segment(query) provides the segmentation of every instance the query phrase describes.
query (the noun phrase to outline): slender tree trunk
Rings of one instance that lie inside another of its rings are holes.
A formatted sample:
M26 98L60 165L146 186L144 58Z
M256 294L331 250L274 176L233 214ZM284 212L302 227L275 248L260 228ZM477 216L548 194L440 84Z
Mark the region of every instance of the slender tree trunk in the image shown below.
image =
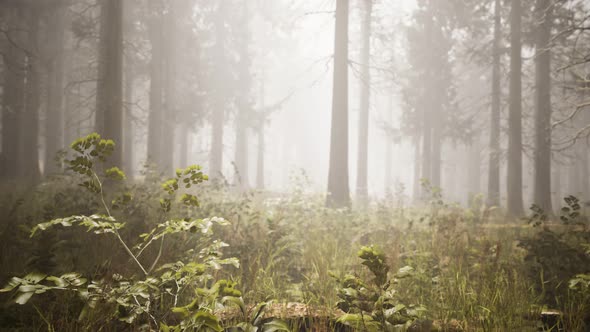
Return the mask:
M420 201L421 197L421 189L420 184L421 186L421 148L420 135L416 134L414 138L414 162L413 185L413 201L416 203Z
M559 162L553 160L552 174L553 172L552 179L552 189L553 187L552 196L552 204L554 211L558 212L561 208L562 192L562 167Z
M150 76L149 99L148 139L147 152L147 159L149 163L153 163L162 168L162 155L163 123L163 111L164 103L163 86L164 64L164 40L163 21L161 18L161 13L162 9L160 0L150 0L149 7L153 16L148 24L151 47Z
M422 149L421 180L426 180L431 181L432 169L432 163L431 159L432 155L432 146L431 142L432 138L432 133L430 117L427 111L423 110L423 126ZM422 199L424 199L427 193L422 192Z
M328 178L328 193L326 203L327 207L350 207L349 181L348 176L349 172L348 167L348 26L349 0L337 0L336 5L335 42L333 81L332 110L330 150L330 156Z
M474 197L480 193L481 165L481 149L480 144L479 137L475 137L468 148L468 159L469 163L468 176L468 203L471 202Z
M49 15L49 19L48 26L50 30L50 36L51 40L50 45L48 70L47 77L48 81L46 126L45 127L46 142L45 155L45 174L50 174L63 171L63 166L57 163L56 158L57 153L64 148L63 97L64 65L63 60L64 36L65 32L64 19L64 10L61 8L56 8Z
M236 119L236 131L235 154L234 160L236 169L235 184L242 189L246 189L249 187L248 146L248 121L249 115L252 115L250 96L251 84L250 71L251 62L248 47L250 42L249 21L249 14L247 2L244 2L244 12L241 24L241 37L239 42L240 62L239 74L240 88L241 92L238 98L238 107Z
M265 123L264 114L260 114L258 121L257 134L258 141L257 148L257 159L256 182L256 188L260 190L265 189L265 161L264 157L265 147ZM260 104L264 108L265 102L265 90L264 73L260 76L263 78L260 87Z
M133 100L134 96L134 77L132 60L128 55L126 59L125 76L124 80L125 84L124 91L125 96L124 99L125 103L124 112L123 149L123 163L125 166L125 172L129 177L133 177L134 151L134 145L133 112L134 104Z
M443 110L442 105L436 107L438 111L437 110L436 114L434 118L436 120L432 124L432 130L431 147L432 151L431 164L431 183L433 187L441 188L441 184L442 146L442 126L441 122L442 114L441 114Z
M552 23L552 19L551 10L553 5L550 0L537 0L536 7L538 25L536 33L535 79L535 148L534 162L535 166L534 189L534 202L548 212L552 212L551 195L551 82L551 64L550 60L551 56L550 44Z
M265 178L264 174L265 170L265 162L264 157L265 141L264 124L262 123L259 129L257 134L258 138L257 155L257 167L256 188L262 191L265 187Z
M97 132L104 137L115 141L115 149L109 159L109 165L118 166L122 166L122 149L123 143L122 126L123 106L122 102L123 96L122 68L123 62L123 2L119 0L101 0L101 16L99 69L97 87L97 93L96 120L95 124Z
M373 0L364 0L364 7L361 31L362 46L361 55L361 72L360 76L361 90L359 114L358 147L357 172L357 185L356 192L357 198L362 205L367 204L368 194L368 184L367 180L368 174L368 152L369 146L368 142L369 132L370 89L371 76L370 76L371 22Z
M225 74L225 50L224 45L226 37L224 17L225 13L225 2L220 0L217 10L215 28L216 41L215 50L217 64L216 69L218 73L214 83L215 89L213 100L214 106L212 110L211 121L211 147L209 165L209 172L212 179L217 179L222 176L223 156L223 144L225 113L225 106L223 88Z
M188 166L189 140L189 134L190 130L188 124L180 124L180 132L178 136L178 158L179 168L183 168Z
M21 114L23 109L25 86L25 53L13 44L8 43L6 54L4 57L5 68L2 115L2 165L1 169L3 178L11 180L15 179L19 174L19 165L21 146L21 136L19 133ZM22 12L18 9L11 9L8 14L10 26L15 26L22 21ZM18 42L22 44L23 38L21 28L10 34L11 39L16 43Z
M393 138L386 134L385 149L385 178L384 189L386 194L392 194L393 192L392 188L393 182L393 176L392 172L393 164ZM393 122L393 98L390 94L389 103L386 114L388 123L391 126Z
M522 63L521 54L522 50L521 35L521 27L522 15L521 0L512 0L511 17L510 28L511 26L510 87L509 120L508 170L507 181L507 209L509 215L517 217L522 216L524 212L523 204L522 173L522 92L521 79Z
M501 0L495 0L494 21L493 61L492 74L492 89L491 93L492 97L490 129L489 154L488 179L488 200L487 204L490 206L500 206L500 157L501 153L500 148L500 100L501 96L500 77L500 59L501 23Z
M36 8L30 8L28 14L28 20L27 47L29 51L26 60L26 88L24 108L20 124L20 130L22 145L22 154L20 171L22 178L34 183L39 180L40 176L39 159L39 111L41 103L39 50L40 16L40 11Z
M178 12L177 6L179 5L179 1L170 1L169 10L164 17L165 54L164 59L164 102L162 124L162 138L160 152L160 165L164 174L168 175L172 175L174 171L173 167L174 153L174 135L177 112L177 75L178 71L176 58L178 50L176 40L178 31L176 23L176 19Z

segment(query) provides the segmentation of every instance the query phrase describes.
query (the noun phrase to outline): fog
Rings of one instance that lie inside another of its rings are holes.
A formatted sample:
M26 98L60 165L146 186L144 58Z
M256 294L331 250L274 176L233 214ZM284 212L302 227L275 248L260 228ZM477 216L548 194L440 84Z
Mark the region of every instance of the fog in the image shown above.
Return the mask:
M3 154L5 179L20 176L36 178L56 172L52 158L75 138L97 130L104 138L113 132L119 158L132 177L139 178L147 161L164 173L194 163L204 166L206 172L242 189L264 189L276 193L287 192L297 176L306 176L310 193L326 193L330 163L330 133L341 131L332 127L334 98L348 101L340 113L347 115L347 132L335 140L346 141L347 165L340 165L351 194L380 199L393 191L419 202L422 179L442 189L447 198L465 204L477 194L498 196L488 203L504 205L516 199L516 214L532 203L547 205L547 194L555 201L566 192L587 197L588 181L575 180L588 174L585 117L585 93L588 39L584 24L589 6L583 1L565 1L555 5L553 21L542 26L532 4L523 4L518 22L513 22L508 3L494 13L494 4L475 1L443 4L426 1L377 1L370 6L362 1L351 1L347 5L347 88L344 97L335 95L335 1L132 1L116 4L81 1L6 1L2 2L3 98ZM497 152L499 172L490 180L491 156ZM515 61L514 45L520 45L520 62ZM518 25L521 33L515 40L511 31ZM367 129L359 125L368 112ZM520 67L520 76L509 75ZM541 44L548 39L546 53Z
M590 331L590 0L0 0L0 330L14 331L371 331Z

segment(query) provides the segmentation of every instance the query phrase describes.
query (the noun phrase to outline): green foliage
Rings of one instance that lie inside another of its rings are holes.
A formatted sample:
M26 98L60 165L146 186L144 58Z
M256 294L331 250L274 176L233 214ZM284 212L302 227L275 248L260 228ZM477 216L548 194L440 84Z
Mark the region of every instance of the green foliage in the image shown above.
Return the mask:
M209 184L198 167L178 170L172 179L160 179L156 172L146 167L142 181L129 180L116 168L107 171L101 164L107 159L109 145L94 135L78 142L66 165L76 167L66 174L48 178L32 191L5 190L0 199L5 208L5 222L0 224L1 276L8 282L0 297L27 304L7 307L0 315L0 324L11 328L69 330L183 330L274 331L349 328L366 331L399 331L423 326L453 331L472 329L504 331L534 330L535 317L546 305L561 310L571 322L563 325L577 331L588 304L587 251L590 243L579 202L569 199L568 223L556 225L539 208L532 219L541 221L538 227L524 228L507 219L504 224L486 224L490 219L477 201L469 210L445 202L439 189L429 188L428 205L411 208L389 198L360 211L325 209L323 197L309 193L309 180L299 176L290 195L261 192L237 192L227 184ZM81 283L68 282L68 271L76 271ZM35 271L37 278L15 278ZM296 306L282 306L284 302L297 302Z
M562 207L561 211L562 215L560 216L560 220L567 225L578 225L585 226L587 222L587 218L581 214L581 208L580 203L578 198L572 195L564 198L566 206Z
M155 225L152 230L140 236L141 241L133 247L129 246L120 233L126 223L118 221L110 212L132 203L133 195L127 191L114 194L110 204L106 203L107 189L114 189L103 184L106 180L123 181L127 178L119 168L113 167L104 171L104 177L95 172L96 162L105 162L113 149L114 142L100 138L96 133L75 141L71 146L75 153L73 158L66 161L70 169L83 177L81 184L90 193L98 196L105 214L77 215L55 219L35 225L30 232L31 237L60 225L64 227L79 226L95 234L110 234L114 236L134 264L143 272L143 276L114 273L112 277L94 279L89 282L76 273L64 274L58 277L33 272L22 278L14 277L2 291L14 293L14 302L25 305L35 294L68 290L77 292L85 304L79 315L80 320L90 319L94 313L107 312L109 316L129 324L141 323L164 329L176 330L174 326L166 327L166 311L181 313L188 312L177 327L183 330L187 329L222 331L221 324L213 312L221 298L238 297L242 294L235 289L236 283L221 279L209 287L210 281L214 280L213 273L228 265L239 267L238 259L233 258L223 259L222 249L228 245L224 242L212 239L214 225L227 226L228 222L218 217L199 219L185 218L171 218ZM173 263L157 265L163 254L165 237L185 233L197 233L201 244L196 254L191 254L192 250L181 260ZM167 196L159 201L164 215L172 210L174 203L173 197L179 189L178 181L187 189L208 179L196 165L176 172L176 178L165 182L162 186ZM160 243L158 253L149 266L142 255L156 240ZM187 207L198 207L198 201L195 195L184 192L178 202ZM188 298L193 298L187 306L177 308L177 303ZM186 293L191 289L195 290L192 296Z
M385 255L373 246L364 246L358 253L358 257L362 259L362 264L370 270L373 276L372 282L368 283L357 276L348 274L341 278L335 277L340 285L338 292L339 301L337 307L347 313L338 319L338 323L357 329L367 331L388 331L398 328L407 327L414 320L424 316L425 308L421 306L400 304L396 292L392 287L393 282L389 281L387 276L389 268L386 263ZM395 276L396 280L408 277L412 271L412 267L406 266L399 270Z
M55 290L65 290L80 291L79 287L85 284L87 280L76 273L69 273L58 277L37 273L31 273L21 278L17 277L13 277L4 288L0 289L0 292L7 292L16 291L15 293L14 302L21 305L26 304L34 294L42 294L48 291Z

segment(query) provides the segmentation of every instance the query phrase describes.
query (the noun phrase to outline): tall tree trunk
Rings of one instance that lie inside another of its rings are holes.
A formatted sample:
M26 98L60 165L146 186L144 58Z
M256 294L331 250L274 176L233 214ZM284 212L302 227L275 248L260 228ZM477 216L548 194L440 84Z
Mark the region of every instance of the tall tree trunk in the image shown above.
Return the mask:
M258 141L257 148L257 153L256 186L257 189L262 190L265 188L265 161L264 157L265 147L265 114L260 114L258 119L257 134ZM265 103L265 89L264 74L261 74L262 80L260 87L260 104L264 109Z
M123 106L122 102L123 96L122 68L123 62L123 2L119 0L101 0L101 17L99 61L99 67L97 87L97 95L95 124L97 132L107 139L112 139L115 143L115 148L112 155L110 156L108 164L115 166L122 166L122 149L123 143L122 126Z
M488 195L487 204L490 206L500 206L500 157L501 153L500 148L500 101L501 95L500 78L500 59L501 23L501 0L495 0L494 19L493 63L492 72L492 89L491 94L492 98L491 109L490 132L489 151L488 180Z
M441 185L442 143L442 112L443 110L442 105L436 107L437 111L434 117L435 120L432 124L432 130L431 147L432 151L431 162L431 177L430 177L432 186L440 189Z
M522 92L521 79L522 63L521 54L522 50L521 35L521 27L522 15L521 0L512 0L511 16L510 20L511 34L510 79L509 126L508 161L507 188L507 209L509 215L518 217L523 215L524 211L523 205L522 156Z
M125 103L124 112L123 149L123 163L125 166L125 171L129 177L133 177L134 149L134 145L133 112L134 104L133 100L134 96L134 77L132 60L130 56L126 56L126 64L124 81L125 85L124 90L125 97L124 98Z
M4 58L5 67L2 118L2 177L11 180L16 178L19 174L19 165L21 146L21 136L19 132L21 114L23 111L25 84L24 70L25 64L25 54L18 46L8 42L6 54ZM18 9L11 9L7 15L9 15L8 24L13 27L22 22L22 11ZM18 28L15 32L10 34L11 39L16 43L22 44L24 39L22 35L22 29Z
M468 204L472 201L474 197L480 193L481 159L481 149L480 144L479 137L475 137L468 148L468 160L469 164L468 175Z
M432 146L431 142L432 138L431 120L430 116L426 110L423 110L423 122L422 151L421 180L426 180L431 181L432 169L432 163L431 159L432 155ZM427 192L423 192L423 188L421 188L421 193L422 199L426 198Z
M64 36L65 32L64 19L64 9L58 7L49 14L49 19L48 26L50 30L50 46L47 79L48 79L46 127L45 128L46 141L44 170L46 175L62 171L63 166L58 164L55 158L58 152L64 148L63 97L64 65L63 60Z
M257 155L257 165L256 188L260 190L265 189L265 178L264 174L265 170L265 162L264 157L265 141L264 124L261 124L257 134L258 138Z
M168 175L172 175L174 171L173 167L174 153L174 135L177 112L177 106L176 102L177 98L177 60L176 62L177 50L176 38L178 31L176 21L178 10L179 1L170 1L169 6L169 11L165 14L164 21L165 50L164 63L164 100L162 128L163 131L160 152L160 165L164 174Z
M188 166L189 141L190 133L189 125L185 123L180 124L178 139L178 149L177 153L178 163L178 167L183 168Z
M160 0L150 0L149 5L150 10L153 16L148 24L151 47L150 74L149 101L148 136L147 157L148 162L154 164L158 167L162 167L162 153L163 123L164 118L163 113L164 102L163 87L164 63L164 40L163 21L161 17L163 9Z
M392 189L393 181L393 138L386 134L385 149L385 164L384 191L386 195L394 193ZM393 126L393 97L394 96L390 95L387 109L386 114L388 125Z
M536 21L541 23L537 26L536 37L535 76L535 147L534 162L535 166L534 187L534 202L548 212L552 212L551 195L551 81L551 54L550 45L552 22L552 17L551 13L553 4L550 0L537 0L536 7Z
M28 181L34 182L38 181L40 177L39 158L39 111L41 103L39 48L39 31L40 11L36 8L30 8L28 12L28 22L27 47L29 52L26 59L26 89L24 109L20 123L20 130L22 145L22 164L20 167L21 176Z
M552 195L552 205L556 212L560 211L561 206L561 202L563 197L562 190L562 172L563 168L558 161L553 161L552 171L553 175L552 176L552 186L553 190ZM547 211L550 212L552 211Z
M421 186L420 188L421 182L421 149L420 135L416 134L414 138L414 162L413 185L413 201L416 203L420 201L421 197Z
M328 178L328 193L326 201L326 206L337 208L350 206L348 158L348 26L349 0L337 0L336 5L335 34L332 107L330 155Z
M225 1L219 1L217 9L215 27L216 42L215 47L215 54L217 58L217 64L216 69L218 73L214 83L215 94L213 98L213 107L211 117L211 145L209 165L209 172L212 179L217 179L222 176L223 156L223 144L225 113L225 105L223 89L225 68L225 49L224 45L226 37L224 15L225 17Z
M236 171L234 183L243 190L249 188L248 147L248 118L252 114L250 98L251 83L250 72L249 72L251 64L250 56L248 48L250 42L249 21L249 14L247 2L244 2L243 15L241 25L241 37L239 42L240 64L239 70L240 94L238 98L238 106L236 120L236 131L235 154L234 160Z
M370 98L370 83L371 79L370 72L370 53L371 45L370 41L371 35L371 18L372 14L373 0L364 0L364 7L361 31L362 46L361 55L361 72L360 77L361 89L359 115L358 144L357 175L357 185L356 192L357 198L362 205L366 204L368 197L368 184L367 180L368 174L368 150Z
M132 178L134 170L133 168L134 162L134 128L133 124L134 96L135 69L133 52L130 48L125 50L124 65L124 96L123 119L123 148L123 160L124 170L127 175ZM125 1L123 9L127 14L124 19L124 33L131 34L134 28L134 18L132 14L133 5L136 4L132 1Z

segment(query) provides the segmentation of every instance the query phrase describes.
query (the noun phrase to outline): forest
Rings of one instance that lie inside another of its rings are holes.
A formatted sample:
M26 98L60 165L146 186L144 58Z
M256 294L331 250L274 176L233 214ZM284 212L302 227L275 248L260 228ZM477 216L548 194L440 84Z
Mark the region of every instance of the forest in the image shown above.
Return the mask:
M184 331L247 332L344 331L386 332L590 331L590 0L0 0L0 331Z

